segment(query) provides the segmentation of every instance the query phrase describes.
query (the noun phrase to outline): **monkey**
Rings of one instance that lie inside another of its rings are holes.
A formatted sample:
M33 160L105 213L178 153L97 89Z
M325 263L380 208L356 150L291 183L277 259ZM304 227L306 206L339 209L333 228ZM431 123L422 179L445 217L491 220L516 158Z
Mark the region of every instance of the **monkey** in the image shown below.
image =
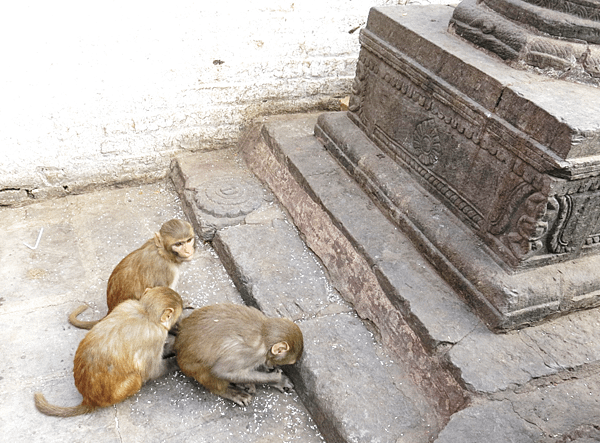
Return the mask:
M299 327L289 319L267 317L256 308L240 305L224 303L202 307L194 310L191 314L180 322L178 334L175 338L175 350L178 365L184 374L196 380L214 394L230 400L241 406L248 406L255 390L254 384L269 383L281 391L293 388L291 381L284 375L278 366L293 364L301 357L303 350L303 336ZM265 368L273 372L264 372Z
M195 235L192 226L186 221L174 219L163 224L159 232L155 233L154 238L147 241L143 246L127 255L114 269L109 278L107 286L107 304L109 313L120 303L129 299L139 299L147 288L158 286L167 286L175 290L179 276L179 265L183 262L191 260L195 251ZM77 316L87 309L88 305L82 305L69 315L69 322L74 326L84 329L89 329L99 321L84 321L77 319Z
M139 300L127 300L117 306L105 317L92 327L80 343L75 354L73 372L75 384L83 399L80 405L71 407L56 406L49 403L41 392L35 392L34 397L35 405L39 411L47 415L61 417L69 417L89 413L98 408L116 404L137 393L146 381L162 376L176 368L175 357L167 360L162 358L163 349L169 330L177 321L182 312L182 299L178 293L167 287L154 287L146 290Z

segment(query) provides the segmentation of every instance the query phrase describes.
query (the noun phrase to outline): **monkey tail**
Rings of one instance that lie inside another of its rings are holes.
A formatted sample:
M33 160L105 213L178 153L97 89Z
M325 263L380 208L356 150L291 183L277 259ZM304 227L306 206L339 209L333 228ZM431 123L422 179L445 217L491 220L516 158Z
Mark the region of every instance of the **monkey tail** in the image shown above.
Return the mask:
M69 315L68 319L70 323L74 326L78 328L85 329L89 330L96 324L100 321L99 320L91 321L85 321L77 319L77 316L86 310L89 307L86 305L82 305L76 309Z
M92 406L82 404L72 407L62 407L50 404L46 399L42 393L38 392L34 394L35 406L40 412L46 415L60 417L70 417L92 412L96 408Z

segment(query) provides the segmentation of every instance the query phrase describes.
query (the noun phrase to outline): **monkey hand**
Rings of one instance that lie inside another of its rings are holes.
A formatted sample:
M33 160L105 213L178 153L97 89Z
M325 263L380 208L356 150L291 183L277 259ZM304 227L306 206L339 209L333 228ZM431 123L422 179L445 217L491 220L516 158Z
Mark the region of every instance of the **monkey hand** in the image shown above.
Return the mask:
M280 381L272 385L275 387L275 388L282 392L286 392L286 390L290 390L294 388L293 384L290 380L283 372L280 368L278 368L273 372L278 372L281 376Z

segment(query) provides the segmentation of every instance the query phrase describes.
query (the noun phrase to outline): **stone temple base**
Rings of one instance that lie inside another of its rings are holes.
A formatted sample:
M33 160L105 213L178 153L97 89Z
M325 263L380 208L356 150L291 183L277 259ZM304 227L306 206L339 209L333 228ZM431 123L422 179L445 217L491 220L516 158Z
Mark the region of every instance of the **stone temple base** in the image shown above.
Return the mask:
M600 258L595 256L515 273L492 258L493 254L480 238L465 227L462 221L421 186L408 172L392 161L349 119L345 112L322 114L315 129L315 134L328 149L376 202L413 241L419 249L436 267L445 279L465 298L491 329L499 330L523 327L555 315L561 315L573 310L593 307L600 304L600 294L597 270L600 266Z
M314 132L383 210L406 232L446 278L465 297L492 329L503 330L526 326L557 315L600 305L599 249L600 243L600 193L598 144L600 91L596 88L548 78L510 68L497 57L488 55L447 31L453 8L444 6L412 7L373 8L361 37L361 52L348 113L323 114Z

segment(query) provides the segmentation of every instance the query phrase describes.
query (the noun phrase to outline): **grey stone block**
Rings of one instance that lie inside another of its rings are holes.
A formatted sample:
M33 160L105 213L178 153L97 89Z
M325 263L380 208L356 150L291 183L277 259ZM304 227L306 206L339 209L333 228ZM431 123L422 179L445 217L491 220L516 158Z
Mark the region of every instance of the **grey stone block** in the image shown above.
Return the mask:
M517 443L536 443L542 435L539 429L520 417L512 408L511 402L505 401L503 402L492 402L484 405L472 406L455 414L445 428L436 439L434 443L504 443L508 442Z
M277 220L268 225L244 225L226 228L218 232L214 240L215 247L219 252L220 256L246 302L259 308L271 316L284 316L295 320L314 317L324 312L344 311L348 312L352 309L343 302L328 281L321 266L300 239L294 227L285 221Z
M410 397L410 384L404 379L405 392L401 381L397 384L375 352L377 347L373 335L366 330L358 318L354 315L342 314L306 320L301 323L305 336L305 355L298 368L292 370L298 374L303 386L301 396L309 409L325 417L323 428L330 430L323 432L329 441L363 442L380 442L385 443L427 441L435 432L435 419L427 409L426 404L418 404L418 397Z

